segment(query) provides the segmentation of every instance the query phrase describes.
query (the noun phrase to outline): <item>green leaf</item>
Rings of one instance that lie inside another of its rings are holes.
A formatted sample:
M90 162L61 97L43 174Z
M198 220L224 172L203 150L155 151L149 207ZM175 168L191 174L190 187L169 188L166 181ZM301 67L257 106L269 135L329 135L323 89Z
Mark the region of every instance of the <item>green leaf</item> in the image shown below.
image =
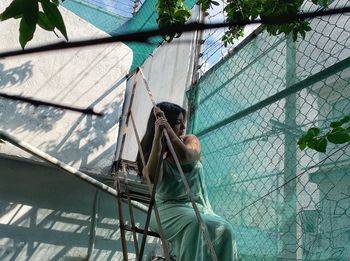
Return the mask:
M316 150L317 144L317 140L313 138L307 141L307 146L312 149Z
M302 151L306 148L307 144L305 140L306 139L301 138L299 139L297 144L298 144L300 150Z
M327 7L329 5L328 0L322 0L322 5L323 7Z
M20 24L19 33L20 31L19 40L20 44L23 49L24 49L25 45L31 40L32 40L33 36L34 33L36 28L36 24L33 24L29 25L26 20L27 19L22 18Z
M22 19L25 19L29 27L32 28L36 26L38 19L38 14L39 10L38 1L36 0L26 0L22 1L22 10L23 14Z
M344 129L340 131L331 132L327 134L327 138L331 143L338 144L343 144L350 141L350 136L348 132Z
M3 13L0 14L0 20L3 21L4 21L11 18L15 18L22 15L22 4L23 0L13 0L9 6L5 9Z
M342 124L342 122L338 121L334 121L336 122L331 122L330 127L335 128L340 127Z
M40 0L43 10L46 15L51 23L55 25L56 28L60 31L67 41L68 41L68 38L64 22L57 6L53 3L52 3L48 0Z
M191 14L188 10L180 9L181 10L177 10L174 14L174 17L177 18L181 18L187 20L187 18L189 18Z
M305 135L305 139L309 140L310 139L311 139L316 136L320 133L320 129L316 127L312 127L314 128L310 128Z
M327 141L326 137L321 137L323 138L318 139L315 145L315 150L319 152L325 153L326 151L327 145Z
M344 124L350 121L350 116L348 116L350 115L346 116L342 119L339 121L343 124Z
M51 23L51 22L46 15L46 14L40 11L38 17L38 25L45 30L49 31L53 31L55 29L55 25Z

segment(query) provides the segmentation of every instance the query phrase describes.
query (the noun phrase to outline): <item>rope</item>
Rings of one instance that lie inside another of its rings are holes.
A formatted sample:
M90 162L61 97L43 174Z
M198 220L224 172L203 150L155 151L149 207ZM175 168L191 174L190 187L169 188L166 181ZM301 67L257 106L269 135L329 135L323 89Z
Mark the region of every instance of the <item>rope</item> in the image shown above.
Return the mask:
M163 130L163 134L165 138L170 152L173 157L179 172L189 198L196 215L199 224L204 236L204 238L209 249L211 254L212 260L216 261L218 260L213 246L209 236L209 234L205 225L202 219L197 206L193 198L191 189L190 188L183 172L181 166L167 132L164 128ZM153 96L151 92L147 81L145 77L141 68L139 66L139 70L142 76L143 81L145 84L146 89L150 99L153 105L153 107L157 107Z

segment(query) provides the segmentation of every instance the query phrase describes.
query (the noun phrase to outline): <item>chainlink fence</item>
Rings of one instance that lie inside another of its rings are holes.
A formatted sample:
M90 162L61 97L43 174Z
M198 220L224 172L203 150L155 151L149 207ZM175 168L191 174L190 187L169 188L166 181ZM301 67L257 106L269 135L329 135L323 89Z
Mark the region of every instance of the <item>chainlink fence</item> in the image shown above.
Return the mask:
M202 157L206 174L206 182L211 203L216 213L225 217L234 227L239 253L243 260L350 260L350 146L328 144L327 153L320 153L307 149L301 152L297 147L297 140L305 130L313 126L320 127L324 132L331 122L350 114L350 14L342 14L312 19L311 23L312 31L307 33L305 39L294 42L290 37L270 36L263 30L258 29L248 42L238 47L204 74L189 94L192 103L193 113L190 124L191 132L197 134L202 144ZM349 6L349 1L333 1L329 8ZM316 6L308 2L303 5L305 10L316 10Z

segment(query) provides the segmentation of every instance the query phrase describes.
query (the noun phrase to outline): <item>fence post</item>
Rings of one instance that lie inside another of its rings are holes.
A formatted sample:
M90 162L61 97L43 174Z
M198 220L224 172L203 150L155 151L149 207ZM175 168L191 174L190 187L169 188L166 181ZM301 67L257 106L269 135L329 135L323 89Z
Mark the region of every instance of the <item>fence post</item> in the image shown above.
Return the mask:
M298 228L297 221L298 206L297 195L297 179L293 179L297 174L298 160L300 157L297 150L297 137L291 132L284 132L285 141L284 146L284 180L288 180L292 179L294 180L284 187L284 205L281 223L282 223L280 234L281 234L282 248L281 258L284 260L297 260L301 259L300 252L298 249L298 242L301 236ZM296 46L291 34L286 37L286 89L296 83ZM296 128L297 102L297 94L294 93L286 97L285 102L285 125L291 128Z

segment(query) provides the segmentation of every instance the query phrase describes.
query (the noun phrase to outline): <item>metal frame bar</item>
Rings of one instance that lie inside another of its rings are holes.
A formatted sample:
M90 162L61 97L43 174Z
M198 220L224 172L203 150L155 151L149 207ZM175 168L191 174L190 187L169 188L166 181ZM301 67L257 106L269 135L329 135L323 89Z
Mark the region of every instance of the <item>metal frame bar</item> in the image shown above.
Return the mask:
M279 25L312 18L345 13L350 13L350 7L344 7L342 8L338 8L307 13L292 15L267 16L259 19L237 21L234 23L230 23L224 22L212 24L192 23L181 25L177 25L169 26L165 28L122 34L111 37L107 37L96 39L84 40L67 43L62 41L57 43L20 50L8 51L0 53L0 58L4 58L34 53L44 52L64 49L79 48L96 45L119 42L147 42L149 38L166 34L177 33L181 32L182 33L198 30L206 30L216 28L224 28L232 26L244 26L250 24L270 24Z
M120 180L118 171L118 167L122 164L120 164L122 161L122 156L124 148L129 121L132 103L133 103L134 96L137 82L136 78L137 74L137 69L134 75L134 79L132 89L131 96L127 113L126 114L126 119L123 132L121 143L117 160L114 162L115 176L115 184L118 194L117 198L118 208L119 223L120 227L121 237L122 246L123 258L124 261L129 259L128 258L127 247L125 239L125 229L122 210L121 199L122 198L120 186ZM130 201L130 197L128 188L127 191L127 199L129 203ZM118 133L121 134L121 132Z
M127 193L128 206L129 210L129 214L132 227L132 231L134 243L136 258L139 259L139 253L137 237L135 229L135 224L133 208L132 209L130 194L128 183L126 167L124 162L123 161L121 162L122 166L122 173L124 177L126 193ZM125 225L124 228L125 230Z
M120 181L118 171L118 165L114 165L115 173L115 186L118 194L117 198L118 210L118 216L120 232L121 236L122 249L123 257L123 261L128 260L128 255L126 242L126 238L124 221L122 207L122 203L120 193L121 195Z
M62 162L46 153L27 143L19 140L10 134L0 129L0 138L33 155L43 160L68 173L81 179L86 182L107 193L117 198L117 193L114 189L82 172Z
M51 156L46 153L27 143L23 141L20 141L16 138L10 134L0 129L0 138L29 153L34 156L41 159L62 170L69 174L74 176L88 183L93 186L114 197L119 196L116 190L103 183L80 171ZM147 212L146 206L135 201L131 201L131 204L136 208L143 212ZM127 204L127 201L123 199L122 201Z

